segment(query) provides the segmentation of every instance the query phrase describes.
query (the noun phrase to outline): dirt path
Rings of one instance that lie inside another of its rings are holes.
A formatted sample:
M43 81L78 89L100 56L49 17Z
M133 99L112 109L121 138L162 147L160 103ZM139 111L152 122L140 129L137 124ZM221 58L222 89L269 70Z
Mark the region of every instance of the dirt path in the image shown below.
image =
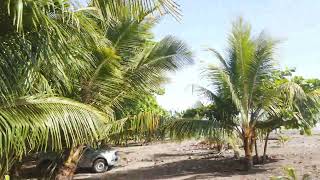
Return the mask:
M272 161L264 165L257 165L250 172L243 171L239 162L232 159L233 153L228 151L223 153L223 157L212 154L212 150L204 149L200 149L195 145L199 142L193 140L181 142L159 143L146 146L138 146L134 147L118 148L121 153L121 160L118 166L111 170L103 174L89 174L84 173L76 175L75 179L101 179L124 180L139 180L143 179L148 180L173 179L179 180L206 179L234 179L238 180L255 179L268 179L273 175L283 175L282 167L290 165L294 167L299 175L310 173L313 179L320 179L320 135L307 136L303 136L295 134L290 134L291 140L283 146L279 146L276 141L270 141L269 145L268 154L270 154Z

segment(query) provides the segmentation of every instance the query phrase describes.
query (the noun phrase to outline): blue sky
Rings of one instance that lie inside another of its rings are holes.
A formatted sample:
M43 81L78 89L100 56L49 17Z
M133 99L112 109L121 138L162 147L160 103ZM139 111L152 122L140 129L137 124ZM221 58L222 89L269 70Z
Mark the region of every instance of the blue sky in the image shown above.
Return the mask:
M263 30L273 37L282 41L277 50L276 57L280 68L291 67L296 67L296 74L311 78L320 78L320 49L319 45L320 41L320 1L314 0L267 0L263 1L257 0L192 0L181 0L177 2L181 5L183 16L182 22L177 22L171 17L165 17L154 30L157 38L159 39L169 34L173 35L186 42L193 51L196 64L174 74L170 74L171 82L165 86L166 94L157 98L159 103L166 109L179 111L193 106L199 98L196 94L192 94L190 84L205 84L201 79L200 72L202 67L207 63L217 63L216 59L209 53L203 50L209 47L214 48L223 52L226 46L226 39L231 27L231 23L240 16L252 24L253 33L258 33Z

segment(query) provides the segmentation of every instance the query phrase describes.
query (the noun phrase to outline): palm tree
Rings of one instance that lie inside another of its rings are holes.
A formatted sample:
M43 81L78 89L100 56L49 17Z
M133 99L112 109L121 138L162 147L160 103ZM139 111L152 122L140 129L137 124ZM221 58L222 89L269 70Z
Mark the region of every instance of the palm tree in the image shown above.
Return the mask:
M273 85L271 76L275 69L274 62L274 52L277 42L268 37L263 33L254 39L251 34L251 27L241 19L234 23L229 39L228 37L229 46L226 57L224 57L214 49L210 49L221 63L220 67L209 65L205 72L205 76L211 84L214 91L207 88L198 88L202 93L207 96L212 103L213 108L207 120L179 120L168 123L167 128L173 136L181 137L198 135L203 136L218 136L230 133L237 132L239 137L242 139L246 162L246 169L250 169L253 164L252 156L253 146L257 137L257 124L270 118L281 114L280 108L279 104L286 104L286 107L296 107L291 109L287 108L284 111L293 113L303 119L303 115L298 107L293 104L295 99L301 103L306 103L304 91L297 85L293 83L285 83L280 86L270 88L266 88L265 84Z
M238 132L243 141L245 156L248 162L247 166L249 169L252 165L252 154L253 144L255 137L255 126L262 104L259 103L258 98L262 103L264 96L256 97L256 93L259 86L273 69L273 53L275 41L268 39L262 34L255 39L251 38L251 27L247 24L245 24L241 18L233 25L232 31L228 39L230 46L227 50L227 57L225 58L215 50L211 49L221 63L222 67L211 65L206 69L206 75L208 79L216 89L216 93L203 88L201 89L215 101L213 102L225 102L224 104L234 104L234 110L229 109L232 113L226 113L227 117L214 117L215 121L206 121L205 124L212 123L211 127L214 131L216 127L221 127L221 130L234 130ZM216 122L220 123L214 127L212 122ZM217 118L224 118L222 119L216 119Z
M265 162L268 139L268 137L271 131L278 128L283 127L290 129L299 129L304 132L309 133L311 128L315 126L318 120L319 108L319 86L315 83L318 81L308 80L302 80L302 82L296 81L297 77L292 77L291 71L274 71L270 79L271 82L267 84L265 83L262 87L264 91L270 94L278 94L278 99L276 104L272 107L270 109L257 123L256 128L266 136L262 138L265 139L263 156L263 160ZM303 82L308 82L307 87Z
M80 18L78 13L72 13L64 9L69 4L62 4L52 1L1 1L0 5L1 19L1 26L7 28L1 28L0 39L1 83L0 93L1 111L1 158L1 174L8 171L13 162L30 151L60 150L64 147L69 147L74 144L90 142L100 140L102 124L107 124L111 117L89 106L61 97L55 97L55 94L66 94L72 91L70 87L71 82L70 78L79 73L85 71L86 67L91 65L88 59L93 60L87 48L95 45L90 28L83 28L76 23ZM67 21L65 17L71 17ZM89 22L83 22L84 25Z
M151 93L159 89L160 85L167 81L166 72L177 70L185 65L192 63L191 53L183 42L172 37L168 36L158 42L153 41L153 36L150 31L157 21L155 17L155 10L134 12L130 7L122 7L120 14L115 14L112 18L113 22L112 26L105 28L106 33L105 38L109 40L108 46L102 46L93 52L97 59L89 77L81 77L79 84L74 84L80 87L78 94L81 102L91 105L103 111L111 112L110 110L118 114L123 114L117 119L122 119L119 123L125 122L130 126L125 126L124 131L130 131L139 132L134 129L142 131L154 131L158 123L159 119L150 112L138 112L134 117L121 112L128 101L138 101ZM73 171L75 171L75 165L79 159L79 155L70 154L69 156L72 160L68 159L67 162L72 162ZM64 166L60 171L67 175L66 169L70 169L70 163L67 163L68 167ZM72 152L76 154L84 148L78 145ZM74 172L68 171L69 175Z
M79 88L73 85L79 81L75 78L81 77L85 79L92 76L92 73L96 66L96 57L95 50L102 46L106 47L109 41L104 35L104 30L99 27L108 28L113 21L112 17L122 11L122 6L130 6L136 12L153 10L162 13L171 13L176 17L180 17L178 7L172 0L156 1L147 0L125 1L112 1L92 0L87 8L78 8L79 3L73 1L39 0L35 1L17 0L5 0L0 2L0 29L0 44L1 48L0 55L0 68L1 74L0 81L1 137L0 157L1 161L1 173L7 172L14 161L20 158L29 151L58 150L80 144L97 141L107 135L104 129L109 129L112 119L112 112L103 113L95 108L63 97L67 97L78 100L73 93Z

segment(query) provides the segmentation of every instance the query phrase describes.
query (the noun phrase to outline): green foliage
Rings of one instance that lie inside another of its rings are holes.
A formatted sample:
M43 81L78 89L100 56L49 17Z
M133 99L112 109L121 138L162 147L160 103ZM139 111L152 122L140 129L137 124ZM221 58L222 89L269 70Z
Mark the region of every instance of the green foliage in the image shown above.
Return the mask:
M314 80L306 81L315 85L305 84L304 80L298 81L299 78L291 78L295 69L288 69L284 71L279 71L275 65L274 53L278 42L263 33L256 36L251 35L251 26L241 18L233 24L232 30L228 38L229 45L225 54L225 57L214 49L209 49L220 62L220 66L209 64L204 73L204 76L210 83L208 87L197 87L197 90L211 102L211 107L204 113L201 112L199 108L188 110L184 117L199 118L197 119L183 119L169 122L167 127L172 137L182 138L187 137L214 137L218 139L223 136L235 133L242 139L246 157L252 156L252 148L256 138L259 134L263 136L274 129L284 126L288 128L309 129L315 125L319 108L319 97L318 81ZM202 119L203 114L206 114L207 119Z
M162 128L166 121L167 120L163 118L157 114L156 114L152 112L141 112L137 114L129 116L129 115L124 119L123 119L116 121L122 123L121 127L124 129L121 131L116 132L107 137L104 141L108 143L127 145L129 141L134 142L142 142L144 143L149 142L155 140L163 140L165 137L165 132Z
M279 134L278 137L279 138L277 143L282 146L283 146L289 141L290 141L291 138L288 136L283 135Z
M275 71L272 73L271 82L273 83L264 84L263 89L267 89L271 92L280 92L280 95L277 100L277 104L272 107L274 110L270 111L268 120L257 123L259 128L273 129L280 128L280 126L284 126L287 128L293 128L300 129L303 131L310 132L310 129L316 124L318 120L319 106L319 90L316 84L303 85L303 82L309 82L308 78L304 81L302 77L291 76L294 70L288 70L284 71ZM312 78L311 82L316 82L318 81Z
M52 150L57 151L75 144L94 142L104 138L109 132L108 130L111 125L112 118L102 113L96 109L78 102L69 99L52 97L46 98L33 97L35 98L28 97L20 100L13 104L0 107L0 122L1 126L0 131L1 132L0 139L1 144L0 149L1 164L0 169L2 173L6 172L12 163L16 160L20 159L31 151L41 151Z
M270 177L270 180L297 180L299 179L296 173L296 171L293 167L289 166L287 166L283 168L284 171L286 175L284 176L274 176ZM311 180L310 174L304 174L301 179L302 180Z
M314 78L310 79L306 79L301 76L294 76L292 79L292 81L298 84L302 87L305 92L311 92L319 89L320 87L320 79L316 79Z
M123 127L120 134L113 136L117 142L121 143L132 139L139 140L144 139L149 139L153 132L157 134L155 130L150 131L145 125L152 125L157 124L160 118L168 115L157 103L155 97L155 93L161 93L161 85L167 81L167 72L175 71L193 62L191 52L183 42L171 36L167 36L158 42L154 41L151 30L156 24L158 20L153 17L156 9L147 11L135 11L128 7L122 7L118 14L113 14L114 23L107 27L100 27L106 31L105 37L110 41L105 46L109 48L104 47L97 49L94 54L98 60L90 71L92 73L87 77L79 77L80 81L75 86L80 87L76 95L82 102L90 104L103 111L113 111L116 118ZM137 123L146 129L138 128ZM154 125L149 128L154 129Z
M212 109L211 105L207 106L203 106L196 108L188 109L181 113L184 113L182 114L182 118L188 118L199 119L206 118L208 114L210 111L210 109Z
M231 133L229 134L223 134L220 136L216 136L210 137L210 136L205 138L205 142L210 145L215 145L218 149L220 151L224 150L224 146L228 146L230 148L234 150L234 152L235 152L239 151L239 147L241 144L241 140L237 135L236 133Z
M0 128L0 140L2 144L0 148L0 158L1 162L0 175L7 172L16 159L24 156L28 152L50 149L56 150L85 143L93 143L123 132L127 121L131 123L130 128L137 132L140 127L149 130L155 127L158 118L153 114L135 112L134 114L118 121L114 121L114 112L125 110L124 106L140 97L147 95L147 99L138 100L133 106L137 109L161 111L156 105L152 95L166 79L166 72L177 70L181 67L192 62L191 53L183 42L169 36L155 43L150 29L157 23L156 17L168 12L178 19L181 14L174 1L168 0L103 1L99 0L93 0L89 2L87 7L79 7L78 1L39 0L35 1L23 0L5 0L0 2L0 24L1 28L0 33L0 85L0 109L2 129Z
M265 106L265 98L270 98L258 92L260 85L267 80L274 69L273 62L273 52L277 42L263 34L260 34L257 38L253 38L251 34L251 27L241 19L240 19L234 23L229 39L229 45L226 59L214 49L210 49L216 57L221 63L220 67L214 65L210 65L206 68L205 75L206 79L211 82L211 86L207 88L199 87L199 91L212 102L212 109L211 113L208 117L209 121L195 121L192 124L194 131L207 132L207 129L220 131L222 129L225 131L233 132L234 130L238 132L240 136L245 135L241 132L246 132L248 127L250 129L255 125L258 118L262 112L262 106ZM204 126L200 126L200 122L208 125ZM199 127L195 125L199 123ZM184 132L189 133L189 131Z
M168 116L168 114L164 109L159 106L154 95L150 94L146 94L141 97L131 98L134 100L127 100L123 106L122 107L121 111L116 111L116 115L117 119L120 119L129 115L136 115L137 113L144 112L153 112L153 113L163 117Z

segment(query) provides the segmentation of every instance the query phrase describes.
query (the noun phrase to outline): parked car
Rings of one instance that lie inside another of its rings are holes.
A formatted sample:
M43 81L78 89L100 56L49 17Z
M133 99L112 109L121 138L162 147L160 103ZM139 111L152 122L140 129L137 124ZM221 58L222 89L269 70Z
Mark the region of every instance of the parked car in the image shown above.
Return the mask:
M76 168L86 169L90 169L94 172L97 173L101 173L106 171L112 167L116 164L119 158L118 151L113 150L95 149L88 147L85 151L80 160L79 159L78 167ZM40 155L38 160L37 167L41 170L48 169L49 166L59 158L58 154L54 152L48 152Z

